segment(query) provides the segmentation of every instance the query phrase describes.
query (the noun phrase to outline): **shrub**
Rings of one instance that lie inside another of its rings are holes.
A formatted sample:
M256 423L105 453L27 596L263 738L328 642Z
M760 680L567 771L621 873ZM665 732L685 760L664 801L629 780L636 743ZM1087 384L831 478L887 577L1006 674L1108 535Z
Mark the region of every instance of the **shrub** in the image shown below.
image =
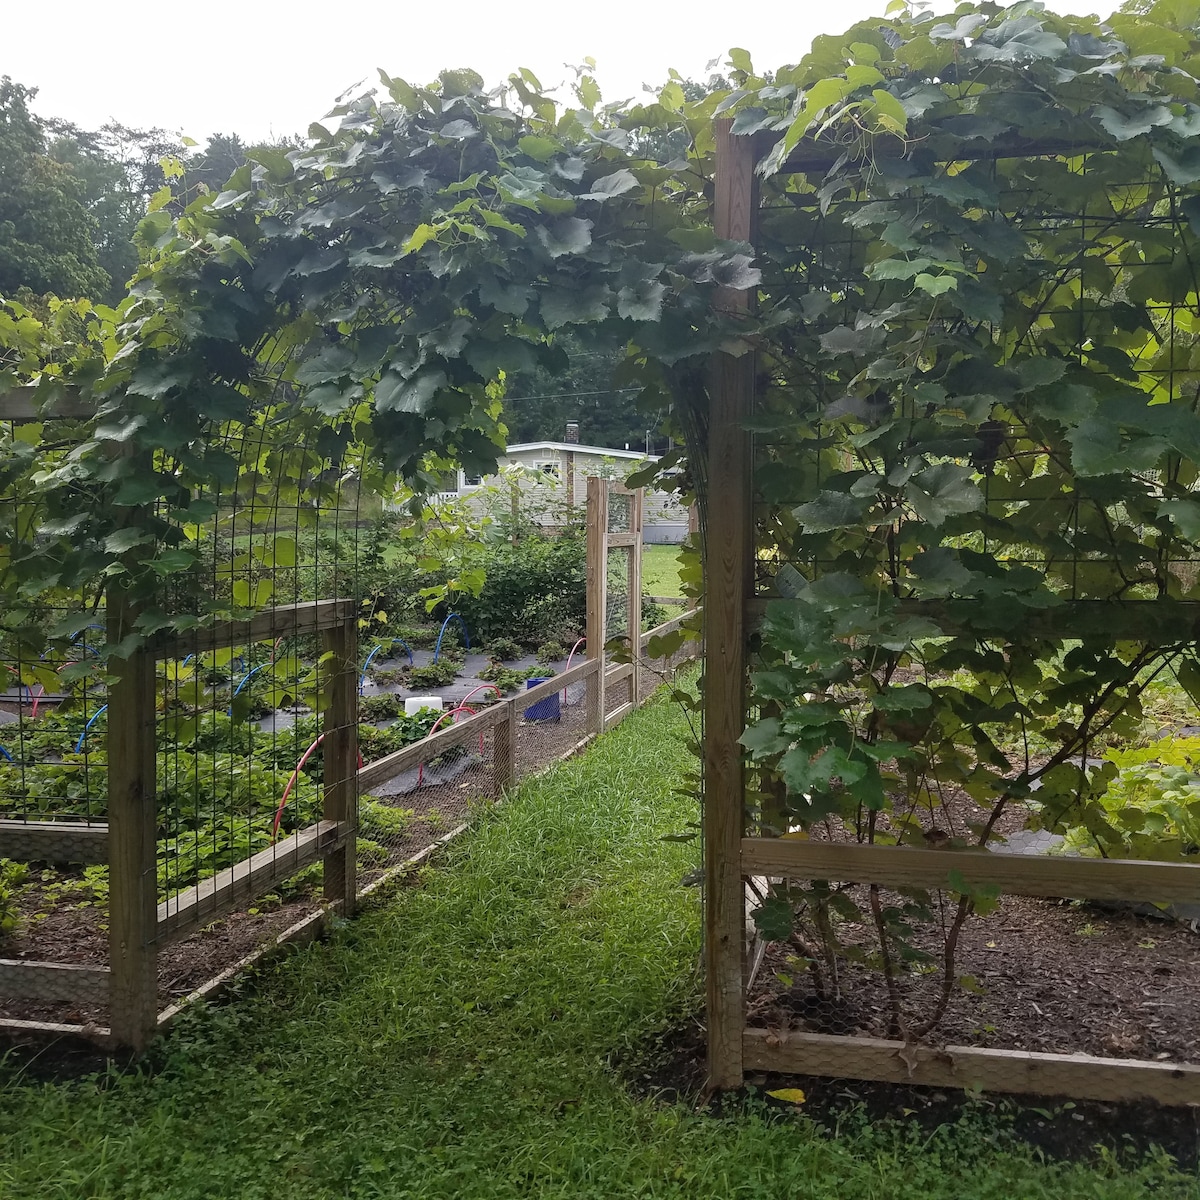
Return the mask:
M666 609L648 597L643 597L641 607L641 623L643 632L651 630L664 623L668 618Z
M485 572L486 579L479 596L458 595L453 608L463 617L473 636L485 642L501 637L512 638L535 645L551 637L563 641L562 630L568 625L577 628L584 624L586 608L586 546L578 535L555 538L536 536L521 540L517 544L499 543L486 547L477 566Z

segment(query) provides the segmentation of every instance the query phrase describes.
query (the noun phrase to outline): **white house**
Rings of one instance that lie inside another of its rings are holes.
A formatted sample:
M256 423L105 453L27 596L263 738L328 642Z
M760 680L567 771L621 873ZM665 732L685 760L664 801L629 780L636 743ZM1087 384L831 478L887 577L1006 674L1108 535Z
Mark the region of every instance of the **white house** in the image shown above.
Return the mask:
M495 503L498 489L506 488L530 517L544 525L561 525L569 508L582 512L586 505L587 477L600 476L621 482L635 470L658 458L636 451L590 446L569 440L562 442L543 441L509 445L498 463L498 474L483 477L466 475L462 470L446 478L442 498L461 498L470 503L474 493L480 494L480 505ZM648 487L644 492L643 538L646 543L679 544L687 537L690 514L675 495ZM568 426L568 438L577 431Z

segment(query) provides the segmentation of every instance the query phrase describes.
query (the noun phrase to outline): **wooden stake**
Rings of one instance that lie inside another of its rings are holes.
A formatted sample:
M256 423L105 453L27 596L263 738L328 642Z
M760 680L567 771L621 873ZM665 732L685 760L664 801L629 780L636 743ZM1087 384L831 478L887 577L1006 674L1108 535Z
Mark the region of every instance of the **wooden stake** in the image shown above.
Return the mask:
M607 578L608 481L596 476L587 478L586 557L586 650L588 660L599 659L603 664L606 635ZM589 733L599 734L604 731L606 697L603 669L588 678L586 689L586 726Z
M122 659L110 658L108 671L116 678L108 693L107 736L108 859L109 869L110 1026L114 1042L141 1054L156 1033L157 1023L157 896L156 851L157 820L155 660L144 647ZM107 608L107 639L114 646L131 633L134 611L117 588L109 589Z
M330 656L328 664L327 702L322 750L324 783L323 816L325 820L350 824L351 833L343 847L324 858L324 897L329 902L342 901L342 916L347 917L353 912L356 892L357 765L357 623L353 616L335 628L322 634L322 651Z
M745 727L746 671L745 599L753 582L750 439L744 424L752 412L755 383L755 358L749 351L739 357L718 353L712 366L708 436L708 502L705 535L705 603L704 742L705 934L709 1087L719 1089L740 1087L743 1081L742 1035L744 1026L743 955L745 897L740 865L741 840L746 822L741 735ZM753 140L733 136L729 119L716 123L715 231L718 238L748 242L753 240L757 197ZM727 312L749 311L751 299L749 292L722 289L715 302Z

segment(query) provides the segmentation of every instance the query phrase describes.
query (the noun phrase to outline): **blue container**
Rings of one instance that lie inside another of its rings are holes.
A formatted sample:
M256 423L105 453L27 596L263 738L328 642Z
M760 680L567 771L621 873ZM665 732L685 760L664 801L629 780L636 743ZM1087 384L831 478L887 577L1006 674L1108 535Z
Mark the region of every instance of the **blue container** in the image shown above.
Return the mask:
M560 692L556 690L549 696L535 703L524 710L524 718L529 721L543 721L550 720L557 721L561 720ZM527 690L547 681L541 678L532 678L527 681Z

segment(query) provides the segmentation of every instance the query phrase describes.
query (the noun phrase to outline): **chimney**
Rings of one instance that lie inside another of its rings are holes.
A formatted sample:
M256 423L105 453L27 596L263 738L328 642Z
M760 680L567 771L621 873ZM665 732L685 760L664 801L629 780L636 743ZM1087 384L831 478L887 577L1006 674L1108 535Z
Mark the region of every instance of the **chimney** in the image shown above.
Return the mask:
M579 424L575 421L566 422L565 443L572 444L579 444Z

